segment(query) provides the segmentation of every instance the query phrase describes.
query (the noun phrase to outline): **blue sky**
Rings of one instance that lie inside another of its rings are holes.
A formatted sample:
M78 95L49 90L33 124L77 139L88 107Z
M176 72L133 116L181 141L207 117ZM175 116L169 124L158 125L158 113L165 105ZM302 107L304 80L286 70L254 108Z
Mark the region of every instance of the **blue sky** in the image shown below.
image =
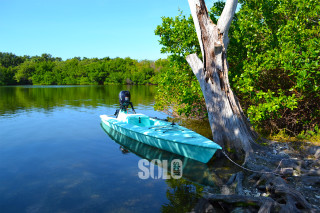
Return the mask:
M17 55L28 55L32 56L46 53L65 59L76 57L101 58L108 56L112 58L119 57L129 57L140 60L146 59L153 60L160 58L166 58L166 56L160 53L160 46L158 42L158 37L154 35L154 31L157 25L161 24L161 16L168 16L172 17L178 15L178 9L183 10L185 14L190 14L189 8L187 0L124 0L120 1L112 0L0 0L0 52L11 52ZM207 0L207 7L211 7L214 0Z

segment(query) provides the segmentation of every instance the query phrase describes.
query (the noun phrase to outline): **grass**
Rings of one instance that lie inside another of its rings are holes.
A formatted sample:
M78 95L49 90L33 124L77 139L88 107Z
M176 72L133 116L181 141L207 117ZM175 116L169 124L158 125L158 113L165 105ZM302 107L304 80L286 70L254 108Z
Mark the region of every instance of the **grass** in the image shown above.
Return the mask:
M295 136L291 136L284 130L282 130L278 133L274 135L270 135L266 136L267 139L282 142L303 142L310 143L317 146L320 146L320 131L318 127L316 127L314 131L303 131L299 134Z

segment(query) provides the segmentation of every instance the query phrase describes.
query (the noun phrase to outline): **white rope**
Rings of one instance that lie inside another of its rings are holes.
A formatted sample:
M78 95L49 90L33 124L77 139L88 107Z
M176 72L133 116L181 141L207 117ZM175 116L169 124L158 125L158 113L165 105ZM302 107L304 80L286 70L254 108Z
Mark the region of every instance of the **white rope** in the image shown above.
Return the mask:
M265 172L252 170L244 167L240 165L235 162L222 150L221 150L222 152L227 158L228 159L233 163L239 167L245 170L256 173L268 174L281 175L275 172L276 171L277 171L280 166L282 162L282 160L287 160L285 159L281 159L281 160L278 165L276 169L274 171L270 172Z

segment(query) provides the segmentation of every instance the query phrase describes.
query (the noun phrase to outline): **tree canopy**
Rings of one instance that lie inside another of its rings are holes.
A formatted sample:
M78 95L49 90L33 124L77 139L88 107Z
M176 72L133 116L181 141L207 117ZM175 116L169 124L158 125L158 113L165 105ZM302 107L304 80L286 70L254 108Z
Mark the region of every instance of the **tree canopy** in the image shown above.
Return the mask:
M156 61L143 60L139 61L129 58L116 58L112 59L108 57L100 59L96 58L89 59L77 57L63 61L60 57L53 57L49 54L43 54L40 56L17 56L11 53L0 53L0 85L28 84L45 85L87 85L120 84L156 84L158 80L158 76L161 71L166 69L168 63L166 59L160 59Z
M268 133L286 129L289 133L297 134L303 131L316 129L320 122L320 95L319 90L320 74L319 63L320 35L319 22L320 6L318 1L294 0L295 1L260 0L256 1L241 1L241 8L235 15L229 31L230 44L228 48L229 76L232 89L237 95L247 115L256 128L261 128ZM157 105L159 109L166 108L177 114L184 114L188 116L197 113L203 115L205 111L204 102L200 88L185 60L185 56L196 51L201 58L200 50L191 16L187 18L181 12L176 18L162 17L162 24L157 27L155 34L160 36L160 44L164 46L161 51L169 54L170 69L163 73L164 77L159 83L159 89L166 97L157 97ZM224 2L215 2L209 13L212 20L216 21L222 10Z

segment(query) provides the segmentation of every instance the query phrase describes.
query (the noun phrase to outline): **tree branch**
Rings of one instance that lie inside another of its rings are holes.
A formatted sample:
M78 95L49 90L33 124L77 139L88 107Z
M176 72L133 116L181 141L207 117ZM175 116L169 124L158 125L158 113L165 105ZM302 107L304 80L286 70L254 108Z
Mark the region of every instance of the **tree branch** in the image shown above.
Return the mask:
M238 0L227 0L225 6L221 15L219 19L217 24L220 31L220 33L224 33L228 31L230 27L233 17L234 14L237 7Z
M225 50L227 50L227 48L229 41L228 35L228 31L230 27L234 14L237 7L238 0L227 0L225 6L221 15L218 21L217 25L219 30L222 35L222 38Z
M268 197L254 197L242 195L218 195L212 194L207 197L210 203L218 202L222 202L230 204L242 204L258 206L259 207L260 206L259 212L270 212L270 209L273 207L277 207L280 205L275 202L275 201Z
M186 59L191 68L193 72L196 76L199 82L200 82L201 79L204 78L203 69L203 64L202 62L195 53L193 54L191 54L186 57Z
M198 39L202 54L203 58L205 56L204 51L204 49L201 34L201 30L199 20L197 17L197 8L201 7L201 0L188 0L189 4L189 5L193 19L197 35Z

